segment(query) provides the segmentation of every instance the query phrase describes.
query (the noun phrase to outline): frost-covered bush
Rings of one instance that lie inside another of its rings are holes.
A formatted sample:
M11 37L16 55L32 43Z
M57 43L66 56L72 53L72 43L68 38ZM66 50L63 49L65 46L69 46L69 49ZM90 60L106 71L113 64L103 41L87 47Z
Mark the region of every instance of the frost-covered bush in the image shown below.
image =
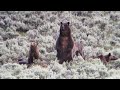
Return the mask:
M112 51L114 55L120 58L120 49L118 48L117 48Z
M3 41L3 39L1 35L0 37L0 41Z

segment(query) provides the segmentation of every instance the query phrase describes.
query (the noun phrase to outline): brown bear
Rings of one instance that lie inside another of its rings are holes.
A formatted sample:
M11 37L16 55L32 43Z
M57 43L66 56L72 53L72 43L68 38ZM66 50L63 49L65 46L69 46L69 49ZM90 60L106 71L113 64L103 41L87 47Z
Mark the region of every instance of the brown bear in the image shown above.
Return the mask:
M60 64L61 64L65 61L66 63L66 61L71 62L69 61L73 60L72 55L72 51L74 44L73 40L71 36L71 30L69 25L70 23L69 22L65 23L62 23L61 21L60 29L60 33L56 43L57 56L57 60L58 59Z
M33 62L35 58L36 59L40 59L41 60L40 63L37 64L40 65L43 67L47 67L49 63L50 62L46 62L49 61L45 58L41 58L39 55L39 49L37 45L39 44L34 42L32 44L31 42L29 53L28 61L27 61L23 59L22 58L18 59L18 63L21 64L27 64L27 68L29 68ZM44 61L43 62L43 60L44 60Z
M34 42L32 43L31 44L29 52L28 62L28 66L32 64L33 62L34 57L35 59L39 59L39 50L37 45L39 44Z
M37 59L39 58L39 50L37 46L38 44L34 42L32 42L30 46L29 53L28 61L25 60L21 58L18 59L19 64L28 64L29 65L33 63L33 60L34 58Z
M110 52L108 55L104 55L103 57L103 55L99 55L98 58L100 58L101 61L105 64L110 61L116 60L119 59L115 56L113 54L112 56Z

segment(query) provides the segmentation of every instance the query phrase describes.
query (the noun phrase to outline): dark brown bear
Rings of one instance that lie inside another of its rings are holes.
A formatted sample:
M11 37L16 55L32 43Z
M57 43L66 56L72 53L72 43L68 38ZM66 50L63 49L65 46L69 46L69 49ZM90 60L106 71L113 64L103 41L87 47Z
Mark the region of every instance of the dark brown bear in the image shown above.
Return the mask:
M61 64L65 61L66 63L66 61L71 62L69 61L73 60L72 55L72 51L74 44L74 43L71 36L71 30L69 26L69 22L65 23L62 23L61 21L60 29L60 33L56 43L57 57L59 61L60 65Z

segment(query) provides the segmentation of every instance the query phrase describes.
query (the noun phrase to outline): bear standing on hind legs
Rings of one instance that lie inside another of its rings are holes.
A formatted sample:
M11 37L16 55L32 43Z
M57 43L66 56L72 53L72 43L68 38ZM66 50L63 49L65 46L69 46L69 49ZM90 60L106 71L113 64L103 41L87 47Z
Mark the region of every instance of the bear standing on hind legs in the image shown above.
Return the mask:
M69 25L70 23L69 22L65 23L62 23L61 21L60 29L60 33L56 43L57 56L57 60L58 59L60 64L61 64L65 61L66 63L67 59L69 63L72 59L73 61L72 55L72 51L74 44L74 43L71 36L71 31Z
M33 63L33 59L38 59L39 57L39 50L37 45L39 44L37 43L33 42L35 43L31 43L29 52L28 63L28 67L31 67L29 66Z

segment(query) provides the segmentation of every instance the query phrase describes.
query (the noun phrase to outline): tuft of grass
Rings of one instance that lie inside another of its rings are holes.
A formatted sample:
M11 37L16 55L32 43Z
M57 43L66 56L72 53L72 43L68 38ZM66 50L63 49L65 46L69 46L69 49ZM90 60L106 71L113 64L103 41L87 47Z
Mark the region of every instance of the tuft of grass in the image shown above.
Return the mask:
M26 33L24 32L17 32L22 36L26 36Z

